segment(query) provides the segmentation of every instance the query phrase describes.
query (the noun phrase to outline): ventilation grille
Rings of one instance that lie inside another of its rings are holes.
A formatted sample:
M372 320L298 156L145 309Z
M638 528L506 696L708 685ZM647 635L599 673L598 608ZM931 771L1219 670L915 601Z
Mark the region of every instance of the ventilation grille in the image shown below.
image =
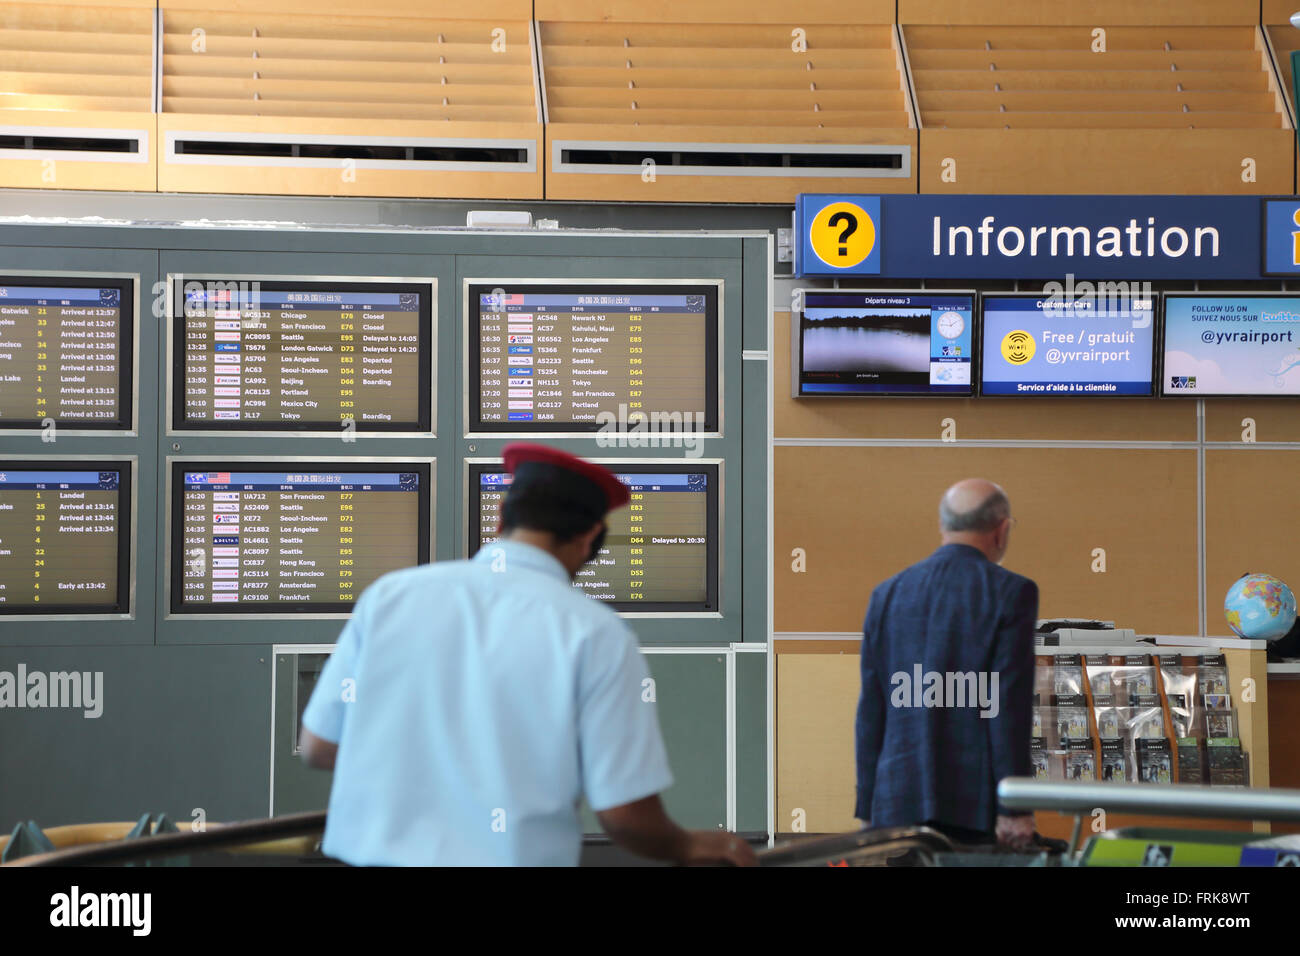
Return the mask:
M535 123L539 121L529 22L519 22L245 14L163 10L162 112L168 113L351 118L371 120L413 120Z
M61 158L88 161L148 161L148 132L143 130L77 129L50 126L36 127L23 127L6 124L0 128L0 158L15 159Z
M415 170L532 172L536 170L536 144L534 140L427 138L371 138L356 136L320 136L301 134L215 134L208 132L171 131L165 134L165 159L170 163L337 168L341 163L350 161L358 168Z
M907 178L911 172L911 148L906 146L841 145L825 146L777 144L703 143L648 143L554 140L551 149L553 172L567 173L642 175L651 165L656 175L870 178Z
M3 65L5 95L0 101L0 109L76 111L152 112L153 80L153 7L118 7L0 3L0 61Z

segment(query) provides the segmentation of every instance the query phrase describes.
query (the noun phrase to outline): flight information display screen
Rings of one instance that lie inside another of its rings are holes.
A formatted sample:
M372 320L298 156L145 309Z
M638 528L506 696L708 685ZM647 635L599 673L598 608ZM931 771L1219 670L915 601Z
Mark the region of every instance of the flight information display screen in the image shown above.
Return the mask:
M1219 396L1300 396L1300 297L1292 295L1217 295L1165 294L1165 308L1162 395L1180 397Z
M432 286L416 284L194 279L173 282L173 342L172 421L174 429L320 431L431 431Z
M595 560L579 570L574 585L589 596L624 612L714 612L718 611L719 500L719 473L717 464L669 465L658 463L629 463L610 467L628 469L615 474L629 488L630 504L609 514L607 537ZM470 465L469 554L495 543L505 496L512 478L499 463Z
M973 294L833 290L829 291L804 290L799 323L800 362L798 396L973 395Z
M130 596L131 471L128 464L118 461L65 460L0 462L0 614L76 614L129 613Z
M365 588L383 574L430 560L431 471L428 463L375 464L366 462L306 463L172 462L171 485L171 609L173 613L347 613Z
M620 428L714 432L718 430L718 289L717 285L637 285L471 284L468 288L469 432L590 432Z
M0 277L0 428L43 428L50 422L82 429L129 429L132 425L132 401L134 284L132 280L103 277Z

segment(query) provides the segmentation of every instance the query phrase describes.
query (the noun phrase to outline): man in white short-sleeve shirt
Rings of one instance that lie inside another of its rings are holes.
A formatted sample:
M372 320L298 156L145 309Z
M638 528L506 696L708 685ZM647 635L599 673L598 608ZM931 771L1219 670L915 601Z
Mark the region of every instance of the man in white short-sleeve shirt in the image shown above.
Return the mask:
M724 831L684 831L666 816L658 795L673 783L653 703L642 700L643 681L648 675L636 638L616 613L572 587L573 575L596 554L605 535L605 514L628 501L627 489L608 470L554 449L517 443L504 449L506 469L514 476L503 506L502 538L466 561L436 563L387 574L365 590L324 669L303 717L302 752L309 765L334 770L323 852L351 864L369 865L576 865L582 837L577 805L583 795L614 842L647 857L678 862L755 862L747 843Z

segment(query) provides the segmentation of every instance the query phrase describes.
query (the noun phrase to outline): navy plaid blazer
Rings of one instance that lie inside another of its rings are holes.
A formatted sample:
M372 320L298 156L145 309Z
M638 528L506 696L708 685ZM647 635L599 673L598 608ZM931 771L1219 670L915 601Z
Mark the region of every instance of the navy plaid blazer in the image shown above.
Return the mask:
M1004 776L1030 776L1030 745L1038 589L1033 581L990 562L978 548L951 543L879 585L870 596L861 646L861 692L856 720L857 795L855 816L879 827L931 822L992 833L997 813L996 785Z

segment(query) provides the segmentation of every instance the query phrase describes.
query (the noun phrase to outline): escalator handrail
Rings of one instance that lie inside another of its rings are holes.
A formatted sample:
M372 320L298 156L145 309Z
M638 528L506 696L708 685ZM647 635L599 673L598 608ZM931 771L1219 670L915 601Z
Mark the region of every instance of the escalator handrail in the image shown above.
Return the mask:
M225 824L209 824L205 830L162 834L134 839L75 846L18 859L2 865L20 867L111 865L151 858L182 855L202 851L209 851L322 833L325 827L326 811L314 811L244 822Z
M939 831L923 826L902 826L859 830L855 832L795 842L763 850L758 853L760 865L767 866L781 865L791 860L810 860L840 858L877 846L889 845L893 848L914 849L928 854L956 852L951 840Z
M1084 783L1036 780L1028 777L1008 777L998 784L999 802L1012 810L1053 810L1067 814L1086 814L1100 807L1112 812L1243 820L1300 821L1300 789L1216 787L1204 785L1141 783Z

